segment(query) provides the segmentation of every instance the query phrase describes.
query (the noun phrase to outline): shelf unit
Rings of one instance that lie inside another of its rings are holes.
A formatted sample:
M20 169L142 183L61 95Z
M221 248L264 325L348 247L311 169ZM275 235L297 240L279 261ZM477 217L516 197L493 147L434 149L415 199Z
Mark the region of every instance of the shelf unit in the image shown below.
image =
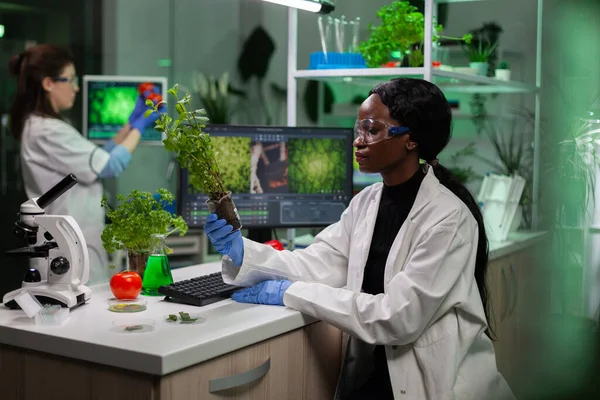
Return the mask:
M490 0L424 0L425 5L424 10L425 23L424 32L424 67L418 68L375 68L324 70L301 70L297 69L298 31L298 10L294 8L288 9L288 63L287 86L287 120L288 126L296 126L297 98L297 80L304 79L340 82L371 87L376 84L394 77L418 77L432 82L439 86L444 92L461 93L493 93L504 94L525 93L535 96L534 141L533 145L534 149L532 188L532 229L538 229L539 213L540 148L540 90L541 86L542 22L543 0L528 0L537 2L536 63L535 84L530 84L514 81L502 81L494 78L441 70L432 67L432 53L433 19L437 14L437 5L442 3L483 2Z

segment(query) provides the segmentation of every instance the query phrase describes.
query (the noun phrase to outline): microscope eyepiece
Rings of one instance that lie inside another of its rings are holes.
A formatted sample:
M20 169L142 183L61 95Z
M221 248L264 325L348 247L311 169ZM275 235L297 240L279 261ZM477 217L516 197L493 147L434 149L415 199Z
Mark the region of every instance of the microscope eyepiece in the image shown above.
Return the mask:
M64 178L57 184L45 193L40 197L38 198L37 203L40 208L44 209L72 187L78 182L77 177L73 174L69 174Z

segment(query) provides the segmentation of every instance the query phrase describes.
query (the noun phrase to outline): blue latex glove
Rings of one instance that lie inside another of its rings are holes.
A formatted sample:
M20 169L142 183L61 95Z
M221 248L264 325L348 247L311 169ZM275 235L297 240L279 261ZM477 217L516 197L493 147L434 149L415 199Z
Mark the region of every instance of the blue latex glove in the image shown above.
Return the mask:
M144 112L149 108L146 105L144 111L137 119L133 121L130 125L132 129L138 129L142 135L148 128L153 128L160 115L167 112L167 108L166 105L162 105L160 108L158 113L154 112L147 117L144 116Z
M220 254L229 256L232 260L234 266L241 266L243 261L244 249L242 236L240 230L233 232L233 226L229 224L223 219L218 219L217 214L208 214L204 227L204 230L208 238Z
M134 108L128 120L128 122L130 125L139 118L143 116L144 113L148 108L145 103L146 100L151 93L155 93L160 94L160 92L155 85L152 90L146 90L143 95L138 95Z
M138 95L135 105L135 106L128 120L128 122L130 125L144 114L145 110L148 108L145 104L145 99L142 95Z
M270 305L277 305L284 306L283 300L284 294L291 285L292 283L286 280L268 280L259 283L249 288L242 289L232 294L232 300L242 303L246 303Z

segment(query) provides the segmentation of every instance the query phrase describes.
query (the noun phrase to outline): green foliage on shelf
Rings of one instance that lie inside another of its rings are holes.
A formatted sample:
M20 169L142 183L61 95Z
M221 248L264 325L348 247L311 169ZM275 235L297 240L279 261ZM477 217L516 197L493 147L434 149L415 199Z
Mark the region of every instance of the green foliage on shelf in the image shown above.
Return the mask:
M464 51L465 51L470 62L487 62L490 56L494 51L497 45L497 42L492 42L481 40L479 40L477 44L471 43L465 44L463 47Z
M506 70L510 69L510 66L508 62L506 61L501 61L498 66L497 69Z
M347 157L345 145L342 141L331 139L314 140L310 139L290 139L288 143L289 163L294 168L289 168L288 175L288 183L290 192L295 193L307 194L330 193L345 190Z
M156 199L152 193L134 190L127 196L117 195L118 205L114 210L108 204L106 196L102 199L101 205L107 209L107 218L110 222L106 226L101 235L104 249L110 254L119 249L124 249L134 253L146 253L150 251L151 234L162 234L169 235L178 231L181 237L188 231L188 226L180 216L174 216L169 212L164 210L163 203L172 204L175 197L166 189L158 189L160 200Z
M424 40L424 32L425 22L424 15L418 9L407 1L394 1L391 5L383 6L377 13L377 17L381 20L381 24L375 28L369 23L369 38L359 45L359 51L365 59L368 67L379 67L389 61L392 52L399 51L405 56L411 50L410 65L416 67L420 66L423 60L422 45L417 49L411 51L412 46L422 44ZM441 38L452 39L470 43L473 35L467 34L460 38L456 38L444 36L436 36L436 32L441 32L442 26L436 23L433 27L434 36L433 43Z
M166 138L163 142L165 149L176 154L176 160L182 168L188 169L190 185L196 190L207 195L212 199L219 199L226 195L227 191L223 183L217 158L217 153L209 135L203 131L208 120L204 109L192 110L190 105L191 97L188 93L182 98L178 98L178 85L176 84L167 92L176 99L175 109L178 115L174 120L165 113L161 114L155 125L155 130L166 133ZM146 116L154 112L159 112L159 108L167 104L166 99L156 105L149 99L147 103L149 108L146 112Z

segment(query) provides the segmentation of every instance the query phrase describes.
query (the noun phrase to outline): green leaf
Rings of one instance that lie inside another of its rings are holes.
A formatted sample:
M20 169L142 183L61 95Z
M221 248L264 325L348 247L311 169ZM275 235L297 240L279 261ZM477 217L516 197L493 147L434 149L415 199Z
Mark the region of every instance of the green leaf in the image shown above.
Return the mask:
M152 100L148 99L145 102L146 106L150 107L154 107L154 104Z
M144 112L144 117L146 118L150 116L150 115L154 113L154 110L153 109L149 109Z

